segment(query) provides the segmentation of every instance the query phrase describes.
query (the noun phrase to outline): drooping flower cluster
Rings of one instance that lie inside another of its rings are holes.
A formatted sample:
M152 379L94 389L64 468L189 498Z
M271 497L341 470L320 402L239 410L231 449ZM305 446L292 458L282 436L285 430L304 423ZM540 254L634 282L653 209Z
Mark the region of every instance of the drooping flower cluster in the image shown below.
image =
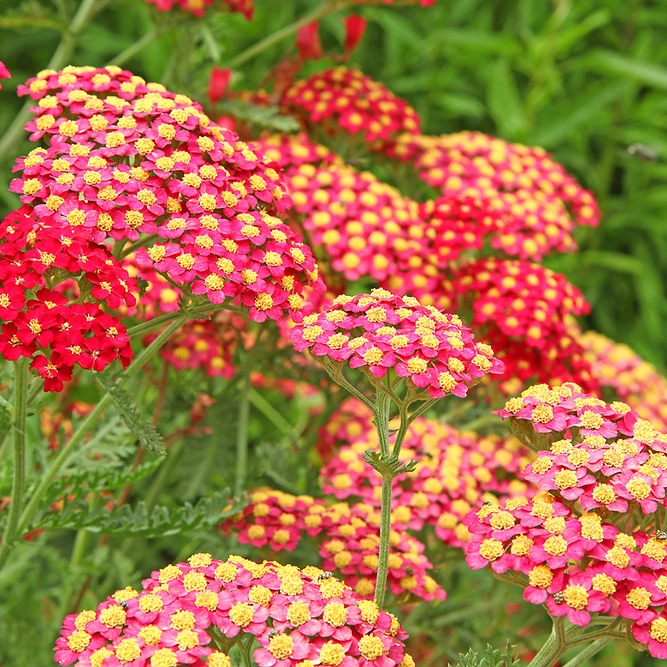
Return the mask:
M341 131L354 135L361 134L368 143L387 140L404 133L413 134L419 132L420 120L415 110L381 84L357 70L341 66L317 73L306 79L298 81L283 94L282 103L291 113L299 115L307 127L317 126L318 130L331 134Z
M311 251L289 227L272 214L290 206L279 174L234 133L211 122L196 103L182 95L176 95L114 66L102 69L69 67L61 72L44 71L18 90L38 101L34 120L27 124L32 140L48 139L48 149L37 149L19 161L16 170L23 172L10 187L40 214L53 216L58 222L86 230L97 243L109 236L118 242L138 240L141 234L157 235L159 241L136 252L137 261L153 267L183 288L219 304L231 297L250 309L250 317L258 321L281 318L288 312L298 317L303 304L302 292L306 284L322 289Z
M207 9L213 7L216 0L146 0L149 4L154 4L158 10L164 12L173 10L177 6L182 10L192 14L198 17L203 17ZM221 8L234 12L238 12L244 15L247 20L252 20L254 11L254 0L221 0Z
M140 592L129 587L118 591L94 609L66 616L56 647L56 662L61 665L75 664L81 667L108 667L119 665L166 667L188 664L198 667L232 667L230 657L218 649L217 638L222 636L231 644L251 636L256 647L252 656L259 667L288 667L307 664L319 664L331 667L411 667L415 664L404 649L403 641L407 636L394 616L378 609L374 602L362 599L336 578L316 567L301 568L267 561L259 564L238 556L230 556L226 561L214 560L210 554L200 553L189 558L187 563L165 566L144 580Z
M522 479L520 473L532 458L527 450L514 438L505 439L495 435L481 436L471 432L464 432L430 419L418 418L411 425L403 442L399 457L402 462L416 461L415 471L400 474L395 481L392 504L392 526L402 530L420 530L426 525L433 526L438 537L449 546L460 547L469 539L468 530L462 522L465 516L484 502L498 503L500 499L511 497L530 497L532 490ZM350 437L343 433L345 444L338 449L329 463L322 468L321 481L323 491L341 500L357 498L377 508L381 506L381 477L363 457L365 450L378 448L377 437L369 416L363 424L364 432Z
M522 383L530 379L547 382L558 382L575 379L589 390L597 391L597 384L591 376L589 365L584 359L582 346L572 335L567 323L568 316L587 314L589 307L580 291L566 280L564 276L539 265L524 261L487 258L465 263L457 270L447 291L452 295L451 307L458 311L466 307L472 307L471 326L497 349L506 366L508 378L517 379ZM510 384L504 391L515 391Z
M69 380L76 365L88 370L100 371L118 358L125 367L133 356L125 328L118 319L105 311L102 304L114 309L120 306L132 306L136 303L137 285L106 247L93 242L77 228L63 225L51 217L38 217L28 206L9 214L0 224L0 357L12 361L22 357L32 358L31 367L45 380L44 391L61 391L64 381Z
M626 345L617 343L599 333L589 331L578 334L577 339L584 349L584 357L591 367L591 373L603 389L610 388L620 400L629 404L642 417L650 421L661 431L667 432L667 382L654 366L644 360Z
M234 531L241 543L248 543L257 548L269 547L273 551L293 551L302 540L318 541L323 569L337 570L345 576L345 582L364 598L372 598L378 566L380 535L380 512L377 506L363 503L351 504L337 502L333 504L308 496L296 496L272 489L257 489L252 496L252 501L240 514L224 523L222 527L224 532ZM411 594L423 600L445 599L445 592L428 573L433 567L424 554L424 545L400 526L394 526L391 537L388 582L389 589L397 596Z
M520 397L509 400L499 415L512 420L514 431L537 451L537 459L527 467L525 477L543 489L533 500L508 500L504 507L484 506L466 520L473 537L468 548L467 562L474 568L489 566L498 573L513 571L526 576L524 598L536 604L546 604L552 615L566 615L573 624L588 625L592 613L608 613L626 620L638 642L646 643L653 656L667 658L667 537L660 527L659 517L664 515L667 480L667 437L621 402L608 404L582 392L575 383L567 383L556 388L541 384L524 391Z
M571 225L597 225L600 213L595 199L591 192L584 189L542 148L509 143L503 140L476 132L461 132L440 137L405 134L388 147L388 153L393 157L414 164L425 183L447 195L460 195L492 198L499 193L516 193L518 205L523 201L536 206L543 204L548 214L532 222L536 232L550 234L548 224L552 223L553 209L546 204L560 203L571 210L574 218ZM518 213L526 216L529 210ZM566 213L564 208L559 215Z
M409 386L417 390L427 390L430 397L437 398L450 394L465 397L469 388L486 375L503 373L503 365L494 355L491 347L483 343L476 343L472 334L456 315L445 314L430 306L423 306L413 297L398 297L383 289L375 289L369 294L338 297L320 312L309 315L289 333L297 351L310 350L315 357L320 357L340 370L345 364L352 368L360 368L373 380L384 377L391 368L398 377L404 377Z

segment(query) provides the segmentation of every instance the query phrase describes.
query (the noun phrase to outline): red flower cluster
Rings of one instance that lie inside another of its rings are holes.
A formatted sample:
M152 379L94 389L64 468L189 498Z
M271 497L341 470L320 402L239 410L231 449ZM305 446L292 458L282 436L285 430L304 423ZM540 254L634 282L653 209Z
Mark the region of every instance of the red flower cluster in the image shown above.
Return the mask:
M9 70L1 60L0 63L0 79L4 79L11 78L11 74ZM0 83L0 90L2 90L2 86Z
M574 378L588 389L596 391L597 385L583 356L583 348L572 335L567 324L567 317L588 313L589 307L579 290L568 282L565 277L539 265L524 261L488 258L465 263L455 271L453 279L447 290L453 297L449 307L459 311L469 303L472 308L472 327L496 349L506 365L508 378L517 379L522 383L530 379L549 382L565 381ZM504 388L508 392L517 390L510 385Z
M190 98L173 94L115 66L102 69L69 67L61 72L45 71L18 90L38 101L35 120L27 124L32 139L48 138L49 149L36 149L15 168L23 173L10 185L39 215L51 215L59 222L84 229L98 242L109 236L118 241L139 239L140 234L154 234L161 240L137 253L137 260L152 266L178 284L218 304L231 297L250 309L250 317L258 321L281 318L289 311L297 316L303 305L302 292L305 285L322 286L312 254L295 233L271 213L289 207L278 173L232 132L215 125Z
M384 141L405 133L413 134L419 132L420 120L415 110L404 101L397 97L381 84L357 70L340 66L313 75L307 79L298 81L283 95L282 104L292 113L300 115L306 126L317 125L318 129L332 134L340 130L354 135L361 134L366 142Z
M204 17L206 10L214 4L214 0L146 0L149 4L154 4L158 10L164 12L173 10L175 6L198 17ZM247 20L252 20L254 11L254 0L222 0L223 7L229 11L242 13Z
M390 156L414 164L424 182L447 195L464 195L476 197L493 197L500 193L515 193L518 198L517 203L525 202L545 205L545 217L532 221L536 232L551 233L548 226L555 211L548 204L559 203L570 208L574 215L573 224L596 225L599 221L600 213L594 196L578 184L552 156L541 148L508 143L500 139L475 132L462 132L438 137L406 134L387 148ZM520 212L521 216L529 214L529 210ZM566 214L563 209L558 215Z
M663 432L667 432L667 382L654 366L645 361L626 345L617 343L596 332L588 331L575 337L584 350L584 357L591 367L591 372L602 388L612 389L619 399L629 404L642 417L650 421Z
M64 226L52 218L37 218L29 207L23 207L5 218L0 224L0 355L9 360L34 356L31 367L45 380L44 391L62 391L64 381L71 379L75 364L87 370L100 371L117 358L126 367L133 355L125 328L118 319L105 312L99 305L103 303L112 308L134 305L137 285L106 247L93 242L76 227Z
M482 436L469 432L463 433L447 425L419 417L409 428L401 449L400 458L402 462L417 461L417 467L412 473L399 475L395 482L392 504L392 525L400 530L420 530L426 525L434 526L437 537L450 546L460 547L470 538L462 520L471 510L480 506L483 501L497 503L502 498L532 495L529 486L519 478L521 472L532 458L524 447L514 438L504 439L494 435ZM365 460L362 454L369 449L378 449L377 437L369 415L359 425L364 431L349 436L346 432L341 434L344 443L320 473L323 491L340 499L358 498L379 509L381 502L381 477ZM348 406L342 414L350 414Z
M473 569L490 565L495 572L515 571L528 576L524 596L530 602L547 605L552 615L567 615L572 624L589 625L593 611L626 618L636 639L646 644L654 657L667 658L667 538L660 529L651 531L651 521L659 507L664 507L667 484L667 438L623 403L608 404L582 392L573 382L557 387L538 385L527 390L518 398L510 399L499 415L512 420L514 431L538 451L538 457L526 470L526 478L543 489L531 502L510 499L503 508L485 506L466 520L473 535L466 560ZM625 526L625 533L616 524Z
M322 567L328 570L337 570L346 576L345 583L353 587L358 595L369 599L373 595L378 564L380 525L380 513L377 507L362 503L351 505L340 503L328 505L322 500L307 496L297 496L270 489L258 489L253 493L252 502L239 515L221 525L224 532L234 531L241 543L248 543L257 548L269 547L274 551L293 551L306 535L311 539L323 538L319 552L323 559ZM427 572L433 567L423 553L424 545L400 527L392 530L388 579L389 588L396 595L408 593L425 600L445 599L445 593Z
M368 294L338 297L320 312L309 315L289 333L297 351L310 350L315 357L323 357L336 366L348 365L352 368L361 368L374 381L385 376L389 369L393 369L397 376L406 378L410 386L427 391L431 397L436 398L452 393L460 397L466 396L468 389L488 373L497 374L504 372L502 362L495 358L492 349L484 343L476 343L472 334L456 315L445 314L430 306L423 306L414 297L398 297L383 289L377 289Z
M215 648L220 632L232 645L250 634L256 643L253 658L259 667L289 667L306 664L319 664L331 667L415 667L411 657L405 653L403 640L408 637L394 616L378 609L374 602L360 599L351 589L329 574L315 567L300 568L273 562L255 563L239 556L230 556L226 561L214 560L209 553L192 555L187 563L166 566L142 582L141 592L128 587L117 592L92 610L66 616L56 646L55 661L62 666L75 663L80 667L176 667L185 663L198 667L231 667L230 657Z

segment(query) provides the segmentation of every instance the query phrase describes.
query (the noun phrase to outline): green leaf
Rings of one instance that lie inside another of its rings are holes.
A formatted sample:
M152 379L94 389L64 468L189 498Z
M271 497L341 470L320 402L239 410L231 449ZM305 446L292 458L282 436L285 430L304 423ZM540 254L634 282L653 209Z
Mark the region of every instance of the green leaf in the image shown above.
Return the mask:
M231 100L223 102L219 105L218 110L221 114L226 114L252 126L254 130L266 130L274 132L287 133L294 133L300 131L300 125L293 117L281 113L278 107L274 106L261 106L240 100Z
M516 82L508 64L505 60L499 60L494 67L490 68L488 85L487 100L490 114L498 126L502 135L511 139L524 130L527 124Z
M480 653L476 652L471 649L464 655L459 653L459 659L454 667L512 667L519 664L519 660L512 655L512 647L508 643L504 650L494 649L491 645L487 645L486 650Z
M595 50L580 61L579 67L612 75L626 77L641 83L667 90L667 68L653 63L631 58L611 51L603 50Z
M156 456L166 456L166 450L162 439L151 422L144 418L127 391L119 387L116 382L104 373L96 375L98 381L111 396L123 419L128 427L137 437L143 447Z

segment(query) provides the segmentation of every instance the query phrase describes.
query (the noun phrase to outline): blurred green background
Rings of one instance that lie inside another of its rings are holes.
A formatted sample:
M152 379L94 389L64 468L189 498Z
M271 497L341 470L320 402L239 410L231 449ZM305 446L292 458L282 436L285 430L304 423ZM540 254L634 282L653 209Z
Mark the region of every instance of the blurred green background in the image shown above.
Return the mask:
M580 230L581 251L575 255L550 257L547 264L564 272L585 292L593 307L588 325L631 347L664 370L667 359L667 305L664 288L667 266L667 3L636 0L515 0L438 0L435 7L360 6L353 10L369 19L368 31L350 61L406 99L420 112L425 133L437 134L475 129L511 140L547 148L598 197L604 214L600 228ZM160 14L142 0L108 0L91 23L74 38L65 31L80 4L74 0L0 0L0 56L14 75L0 94L0 134L4 134L23 103L13 95L17 84L46 67L63 34L73 47L72 65L104 65L157 27L165 32L123 65L143 76L204 99L211 65L224 65L240 52L315 8L314 0L256 0L256 19L248 24L241 15L213 14L202 20ZM448 586L450 601L432 614L448 620L435 626L452 648L491 640L487 616L481 611L470 573L456 569ZM258 87L284 54L293 51L292 36L259 54L236 71L233 86L238 89ZM14 158L32 147L25 142L0 155L0 209L5 212L18 202L7 190ZM594 664L615 667L659 663L624 646L613 646L597 657ZM340 53L344 31L340 13L324 19L321 32L325 50ZM506 584L479 591L505 602ZM543 614L524 605L523 613Z

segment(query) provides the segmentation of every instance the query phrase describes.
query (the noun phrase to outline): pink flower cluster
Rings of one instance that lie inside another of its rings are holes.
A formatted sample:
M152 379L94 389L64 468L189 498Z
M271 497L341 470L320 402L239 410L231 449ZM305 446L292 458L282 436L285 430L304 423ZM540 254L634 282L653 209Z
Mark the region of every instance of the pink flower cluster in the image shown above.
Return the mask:
M378 563L380 526L379 507L368 504L329 503L309 496L296 496L272 489L259 489L253 492L252 501L240 514L222 525L223 532L235 532L240 542L251 544L256 548L268 547L273 551L293 551L301 541L307 538L320 544L319 549L323 569L340 571L345 576L345 583L354 588L355 593L364 598L373 598ZM433 567L424 554L424 545L399 526L395 526L391 538L388 578L389 589L396 595L410 594L424 600L445 599L445 592L428 573Z
M597 380L601 387L613 390L620 400L629 404L638 414L652 423L663 432L667 432L667 382L662 374L651 364L645 361L626 345L617 343L599 333L591 331L582 332L577 331L575 338L583 348L585 360L590 364L593 377Z
M289 112L300 115L307 128L316 125L319 130L332 134L341 130L353 135L361 134L366 142L384 141L405 133L413 134L419 132L420 120L415 110L381 84L357 70L341 66L316 73L307 79L298 81L283 94L282 103Z
M278 319L292 312L297 318L304 302L301 294L305 286L323 287L311 251L289 227L272 214L290 206L279 174L235 134L214 124L195 102L182 95L176 95L114 66L101 69L69 67L60 72L45 71L19 88L19 94L27 94L37 101L34 120L27 124L32 140L47 139L48 149L36 149L16 164L22 176L12 181L11 188L40 215L51 215L60 223L83 228L98 243L109 236L118 242L144 240L146 235L157 235L158 241L136 253L137 261L153 267L181 287L219 304L231 297L246 306L254 320Z
M507 377L521 381L520 387L528 380L547 382L565 381L573 378L590 390L597 391L597 385L583 356L583 348L572 335L568 323L569 316L587 314L589 306L580 291L567 281L565 277L542 266L525 261L488 258L463 263L456 271L446 290L451 296L450 308L459 310L469 303L472 307L471 326L497 349L507 368ZM505 389L508 393L516 391L511 385Z
M137 285L105 246L94 243L78 228L63 224L51 217L38 218L28 206L9 214L0 224L0 356L12 361L22 357L33 358L31 367L43 378L45 391L62 391L64 381L69 380L76 365L88 370L100 371L116 359L120 359L123 366L127 366L133 354L125 328L117 318L104 311L101 304L113 309L123 306L133 306L136 301Z
M534 232L549 236L557 231L551 226L557 217L562 220L555 225L562 228L562 222L568 215L566 207L574 213L566 231L571 232L576 224L598 225L600 212L593 194L583 188L542 148L509 143L503 140L476 132L461 132L450 135L432 136L405 134L385 149L390 156L413 164L425 182L445 195L477 197L495 199L503 206L513 204L519 207L516 214L534 228ZM503 197L500 193L513 193L517 199ZM544 214L539 216L540 206ZM525 217L533 213L535 218ZM508 213L515 215L510 207Z
M75 663L80 667L175 667L184 663L198 667L232 667L228 655L217 649L217 636L221 635L233 644L246 637L252 637L256 647L252 656L259 667L287 667L306 664L319 664L331 667L414 667L414 662L404 649L405 633L394 616L378 609L374 602L362 599L343 583L316 567L301 568L266 561L259 564L238 556L230 556L226 561L214 560L209 553L194 554L186 563L167 566L152 573L151 578L144 580L140 592L128 587L118 591L95 609L66 616L56 647L56 663L66 666Z
M198 17L203 17L207 9L213 6L215 0L145 0L147 2L155 5L158 10L164 12L173 10L177 6L182 10ZM252 20L254 11L254 0L221 0L223 8L233 12L238 12L243 14L247 20Z
M466 560L473 569L489 566L497 573L515 572L525 576L525 599L536 604L545 604L553 615L566 615L573 624L588 625L594 612L623 618L638 641L646 644L654 657L667 658L667 535L651 522L665 505L667 482L667 438L623 403L608 404L582 392L573 382L556 387L539 385L524 391L521 397L510 399L499 415L511 419L516 433L539 452L536 460L527 467L525 477L543 490L531 501L523 499L508 500L503 508L486 505L465 520L473 536L468 548Z
M487 500L496 504L505 497L530 497L533 489L523 481L522 471L533 457L515 438L506 439L493 434L483 436L470 432L463 432L430 419L417 418L409 428L401 448L400 461L417 461L416 470L398 476L395 481L392 504L392 526L399 530L421 530L427 525L433 526L439 539L450 546L461 547L469 540L469 533L463 522L464 516ZM321 483L324 492L342 500L356 498L376 508L381 506L381 476L364 460L363 453L369 449L378 449L377 437L369 414L363 424L364 432L350 437L344 432L342 442L330 462L321 469ZM348 407L341 414L349 414Z
M472 334L456 315L445 314L430 306L423 306L413 297L398 297L383 289L375 289L371 293L354 296L340 296L319 312L309 315L290 331L290 337L297 351L310 350L315 357L322 357L336 365L362 369L373 380L381 378L391 369L415 388L425 390L434 399L450 394L465 397L469 388L487 374L503 373L503 363L496 359L491 348L483 343L476 343Z

